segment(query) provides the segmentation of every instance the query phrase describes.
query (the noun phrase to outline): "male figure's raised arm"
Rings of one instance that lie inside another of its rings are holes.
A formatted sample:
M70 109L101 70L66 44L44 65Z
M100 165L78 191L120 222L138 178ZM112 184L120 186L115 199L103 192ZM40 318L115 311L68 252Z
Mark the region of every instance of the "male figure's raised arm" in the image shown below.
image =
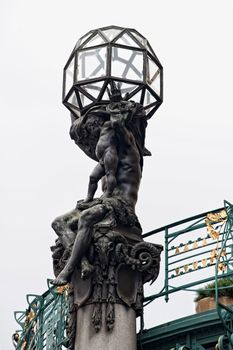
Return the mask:
M111 103L108 107L107 110L109 111L110 115L110 119L112 126L116 133L116 134L120 140L121 141L128 145L132 144L132 133L128 130L126 126L132 120L133 108L131 107L135 106L130 102L126 103L123 104L123 106L121 102L114 105L114 108L111 108Z
M128 146L132 145L132 134L127 128L125 125L125 120L120 118L116 119L115 118L112 122L112 127L113 127L120 142L120 143L122 142L126 144Z

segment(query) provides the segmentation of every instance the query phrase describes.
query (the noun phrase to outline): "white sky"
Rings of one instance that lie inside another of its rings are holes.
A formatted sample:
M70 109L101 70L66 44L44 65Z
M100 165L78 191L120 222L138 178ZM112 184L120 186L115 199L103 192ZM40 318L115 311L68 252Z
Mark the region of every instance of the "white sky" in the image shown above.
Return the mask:
M78 38L92 29L111 24L134 28L147 37L164 67L164 102L149 123L146 144L154 156L146 159L137 210L144 232L195 214L222 206L224 198L233 201L232 173L232 118L233 52L232 48L233 22L233 0L157 0L144 2L134 1L91 1L0 0L0 10L1 60L0 64L1 138L1 228L3 241L0 257L1 280L0 297L0 350L11 349L11 335L17 327L12 311L26 309L26 293L40 294L46 290L46 279L52 277L52 262L49 248L56 237L49 225L55 217L73 208L77 200L86 195L88 176L94 164L69 138L70 115L61 102L62 74L63 67ZM146 313L146 326L149 327L193 312L193 295L186 293L172 298L168 308L163 301L154 304Z

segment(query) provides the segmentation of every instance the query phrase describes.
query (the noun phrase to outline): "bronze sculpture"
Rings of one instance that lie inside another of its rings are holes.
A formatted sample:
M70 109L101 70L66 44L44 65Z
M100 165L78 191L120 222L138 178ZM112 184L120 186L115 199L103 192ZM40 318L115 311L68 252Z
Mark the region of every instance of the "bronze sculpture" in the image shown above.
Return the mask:
M78 234L75 240L71 255L64 268L53 283L57 285L62 285L68 282L76 264L79 264L82 258L85 254L90 244L91 238L91 228L97 223L104 219L107 214L114 210L115 220L124 225L137 226L139 230L141 228L135 213L135 208L141 177L141 170L140 151L137 146L135 139L131 130L130 125L133 121L134 115L137 109L136 104L129 101L116 100L116 96L121 97L120 90L113 86L110 103L106 108L109 120L104 122L101 126L95 152L100 161L94 169L94 177L91 173L87 198L76 206L82 211L78 223ZM97 202L92 199L97 186L97 181L103 177L103 194ZM78 138L78 143L82 139L79 135L81 125L77 124L72 126L72 131ZM143 117L143 115L139 115L135 118ZM107 118L105 114L103 118Z
M74 210L53 220L52 226L58 236L55 246L52 246L54 271L56 277L53 283L58 286L70 283L74 289L73 303L79 308L88 304L93 304L92 322L96 331L100 331L102 319L102 305L106 305L105 320L108 331L114 327L115 313L115 304L121 304L134 309L137 315L141 315L143 306L143 283L153 281L158 277L160 257L162 246L143 242L141 226L135 211L143 167L143 157L151 154L145 147L145 136L148 119L161 103L160 97L145 85L151 95L155 95L158 101L150 103L147 97L147 111L142 103L147 92L142 85L137 88L133 84L133 90L125 91L121 82L107 79L103 88L97 93L102 97L105 89L108 93L108 100L98 100L94 103L86 107L81 99L81 91L84 92L84 87L77 85L80 90L76 90L76 84L68 94L68 101L72 97L73 108L68 107L72 113L70 135L77 145L90 157L98 162L90 176L86 199L78 201ZM94 198L100 179L102 183L102 195L98 198ZM141 95L140 102L135 102L133 96L139 91ZM96 89L96 81L92 79L87 86ZM75 95L83 108L75 107ZM155 80L162 70L153 75ZM86 97L91 95L85 92ZM73 318L76 312L72 311ZM74 334L73 330L67 333ZM131 67L133 62L128 62ZM75 324L73 319L71 325Z

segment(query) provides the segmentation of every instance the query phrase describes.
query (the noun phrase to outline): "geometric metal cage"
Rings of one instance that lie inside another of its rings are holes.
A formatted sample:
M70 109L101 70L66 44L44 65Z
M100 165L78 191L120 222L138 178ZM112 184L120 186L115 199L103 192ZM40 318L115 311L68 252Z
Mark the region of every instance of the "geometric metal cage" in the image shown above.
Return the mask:
M114 26L110 26L92 30L79 39L72 52L64 68L63 85L63 104L77 117L81 116L91 107L98 105L109 103L109 98L107 92L107 87L111 81L118 83L121 90L122 96L126 101L132 99L144 106L148 119L151 117L161 104L163 100L163 68L147 39L134 29L125 28Z

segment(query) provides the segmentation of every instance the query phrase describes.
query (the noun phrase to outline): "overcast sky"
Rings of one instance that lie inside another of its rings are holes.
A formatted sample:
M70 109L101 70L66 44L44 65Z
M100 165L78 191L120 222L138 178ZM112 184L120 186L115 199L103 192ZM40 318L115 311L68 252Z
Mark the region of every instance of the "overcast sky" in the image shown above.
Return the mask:
M148 126L146 144L154 156L146 159L137 210L144 232L195 214L222 206L224 198L233 201L232 127L233 53L232 46L233 24L233 0L156 0L143 2L135 1L91 1L1 0L0 5L1 62L0 66L1 134L1 223L2 241L0 259L1 278L0 299L0 323L1 327L0 350L11 349L11 334L18 328L13 316L13 310L24 310L27 306L25 297L26 293L41 294L46 290L46 279L53 276L50 248L56 236L49 226L55 217L73 208L77 200L85 197L89 173L95 164L69 139L70 116L68 111L62 104L61 99L63 67L77 40L89 30L112 24L134 28L147 37L164 67L164 103L150 121ZM146 313L146 326L150 327L170 319L193 313L193 295L186 293L186 306L180 303L183 296L173 296L168 308L163 301L154 304Z

